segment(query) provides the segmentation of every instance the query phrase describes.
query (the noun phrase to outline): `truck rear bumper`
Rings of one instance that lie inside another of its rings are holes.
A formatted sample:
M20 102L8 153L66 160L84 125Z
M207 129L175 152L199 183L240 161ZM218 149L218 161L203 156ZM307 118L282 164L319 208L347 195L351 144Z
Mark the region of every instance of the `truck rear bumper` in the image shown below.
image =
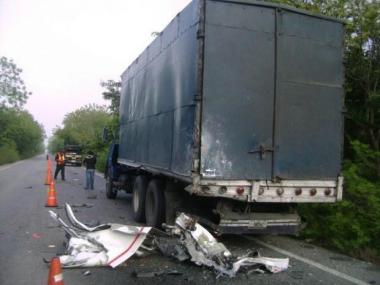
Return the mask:
M221 219L221 220L218 226L218 230L220 234L281 234L296 235L299 233L301 226L301 221L298 214L291 214L275 213L271 214L263 213L255 213L253 216L246 219L236 218L238 219Z
M202 180L194 181L193 185L188 186L186 190L196 195L210 197L220 197L249 202L270 203L333 203L342 199L343 185L343 177L339 176L336 180L283 180L279 182L275 182L263 180L258 181L238 180Z

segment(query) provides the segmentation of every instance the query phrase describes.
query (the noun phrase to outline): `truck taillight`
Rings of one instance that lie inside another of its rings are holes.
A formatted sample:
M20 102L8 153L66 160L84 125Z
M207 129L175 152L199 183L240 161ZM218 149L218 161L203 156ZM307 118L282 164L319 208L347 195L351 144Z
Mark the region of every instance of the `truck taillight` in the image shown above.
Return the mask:
M240 187L236 188L236 192L239 196L240 195L244 194L244 188L243 187Z
M219 189L219 193L222 194L226 193L227 191L227 187L225 186L221 186Z
M298 196L302 194L302 189L300 188L296 188L295 191L295 195L297 195Z

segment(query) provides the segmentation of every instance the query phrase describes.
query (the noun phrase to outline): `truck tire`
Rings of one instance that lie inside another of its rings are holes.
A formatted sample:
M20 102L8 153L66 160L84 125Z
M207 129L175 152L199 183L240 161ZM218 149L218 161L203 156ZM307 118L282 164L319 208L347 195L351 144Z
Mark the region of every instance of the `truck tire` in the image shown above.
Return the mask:
M162 224L165 220L165 202L164 189L164 185L163 181L157 180L151 180L148 186L146 195L145 206L145 210L146 222L148 226L160 228Z
M145 176L139 175L141 176L137 176L134 182L133 187L133 196L132 201L134 218L136 222L140 222L141 223L145 222L145 204L146 194L147 190L148 180L147 176Z
M117 195L117 191L114 186L113 183L112 179L112 175L109 173L108 172L106 183L106 197L109 199L115 199Z
M177 217L177 213L184 212L185 212L185 205L184 196L181 192L182 189L178 188L179 189L173 189L175 190L168 189L164 192L165 198L165 220L166 224L170 225L174 225L176 217Z

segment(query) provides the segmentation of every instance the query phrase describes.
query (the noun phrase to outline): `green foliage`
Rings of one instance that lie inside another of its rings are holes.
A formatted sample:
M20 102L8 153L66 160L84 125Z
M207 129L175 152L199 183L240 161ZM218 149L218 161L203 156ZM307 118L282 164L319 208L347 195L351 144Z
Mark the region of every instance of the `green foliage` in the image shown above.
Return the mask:
M119 115L120 96L121 82L112 80L108 80L104 82L103 81L99 84L105 89L102 94L104 99L110 101L110 104L109 109L114 116L118 117Z
M43 128L39 123L34 120L31 114L26 111L13 108L0 107L0 125L2 126L0 129L0 149L2 149L1 160L0 164L30 157L43 151L43 139L45 135ZM10 150L7 153L6 149Z
M63 128L58 128L54 130L54 136L57 137L52 139L52 142L57 142L57 138L62 139L65 145L81 145L84 150L92 150L94 151L102 148L104 144L102 140L103 128L111 122L112 118L105 107L96 105L87 105L73 112L66 114L66 115L63 121Z
M8 142L0 144L0 165L14 162L20 159L16 146L14 142L10 141L11 142Z
M104 172L105 171L107 155L108 153L108 148L106 145L102 150L98 151L97 156L97 163L96 167L100 172Z
M62 128L56 128L54 131L54 135L49 141L48 147L50 152L54 153L63 148L64 145L80 145L85 153L91 150L92 151L97 154L97 168L101 169L105 167L105 154L108 148L108 143L103 141L103 128L115 125L114 118L104 106L92 105L88 105L66 115L64 119Z
M28 97L31 93L27 91L24 83L20 76L22 70L11 60L4 57L0 57L0 143L0 164L12 162L21 159L30 157L41 152L43 148L44 129L39 123L34 120L33 116L22 108Z
M22 71L12 60L5 57L0 57L0 106L5 107L11 107L19 109L25 104L28 97L32 93L27 91L24 82L21 78L20 75Z
M65 145L64 140L64 139L58 136L54 135L49 139L48 146L48 151L51 153L56 153L60 150L64 148Z
M361 152L357 152L358 162L346 161L344 168L345 184L343 201L335 204L327 205L303 205L299 207L299 212L307 223L307 228L302 232L305 237L314 239L344 251L358 256L363 251L369 249L373 251L380 256L380 245L378 241L380 234L380 185L379 181L374 182L369 180L363 176L363 168L362 163L368 163L359 156L364 148L368 155L368 146L361 145L360 147L354 146Z

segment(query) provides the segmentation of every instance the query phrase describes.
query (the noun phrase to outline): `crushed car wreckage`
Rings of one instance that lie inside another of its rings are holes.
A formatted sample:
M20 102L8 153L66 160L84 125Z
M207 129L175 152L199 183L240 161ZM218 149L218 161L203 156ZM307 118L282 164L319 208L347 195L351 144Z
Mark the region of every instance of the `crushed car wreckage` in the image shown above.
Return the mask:
M211 267L215 272L217 277L222 276L234 277L242 269L246 270L253 269L260 273L264 269L269 272L276 273L286 270L289 264L289 258L275 258L261 257L258 253L252 254L251 252L239 257L235 256L227 249L223 243L217 241L208 230L198 223L196 219L184 213L178 214L174 225L163 225L167 234L150 227L143 227L110 223L91 227L79 221L75 216L70 205L66 203L65 208L68 219L73 227L68 226L55 212L49 211L50 216L59 223L66 233L69 239L65 254L59 257L63 267L67 268L80 267L107 266L116 267L135 254L142 256L157 249L163 254L177 259L181 261L189 260L197 265Z

